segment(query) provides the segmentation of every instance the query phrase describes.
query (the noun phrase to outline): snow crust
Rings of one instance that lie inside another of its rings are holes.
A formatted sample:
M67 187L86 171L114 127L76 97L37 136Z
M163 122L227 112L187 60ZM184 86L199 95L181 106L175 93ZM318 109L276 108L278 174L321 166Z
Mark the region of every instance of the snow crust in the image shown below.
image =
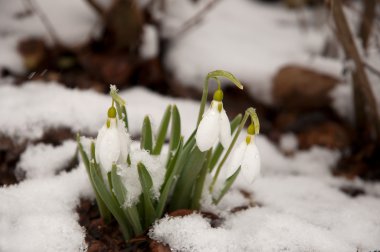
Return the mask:
M131 160L131 166L124 165L120 166L118 170L118 174L122 177L122 181L127 191L127 198L125 204L126 207L128 207L136 203L137 203L142 192L142 188L140 183L137 164L141 162L145 166L149 173L152 179L153 183L152 191L153 195L157 200L160 194L160 189L164 179L166 169L165 168L166 155L156 156L151 156L148 152L144 150L140 150L139 145L135 145L130 154Z
M22 60L17 51L17 44L20 40L31 37L36 38L41 38L49 43L54 41L39 17L31 9L28 1L18 0L14 0L1 3L0 14L0 56L0 68L6 67L17 72L21 72L24 70ZM81 44L90 38L95 36L99 31L100 26L99 17L85 1L69 0L62 1L40 0L35 0L35 5L46 17L53 28L57 36L60 43L70 46L76 46Z
M85 232L77 222L78 218L75 209L78 203L80 197L92 197L92 190L84 167L80 167L68 173L62 173L58 176L51 176L29 179L22 182L16 185L0 188L0 251L12 252L27 251L25 252L46 251L85 251L86 245L84 240L85 236ZM40 152L41 157L47 157L52 150L47 149L44 153Z
M337 161L337 154L321 148L315 148L308 151L298 152L294 157L285 157L264 137L257 137L257 144L262 154L262 167L264 175L256 181L250 188L243 188L252 193L254 199L260 206L241 211L235 214L223 213L225 220L221 227L212 228L209 222L197 214L178 218L167 217L157 222L150 232L151 237L169 245L176 251L306 251L370 251L378 249L380 245L380 217L378 213L380 202L378 194L373 195L369 194L356 198L351 198L339 190L339 186L346 185L361 184L360 188L365 188L361 182L355 183L339 178L332 178L328 168ZM229 210L234 207L243 206L251 203L235 190L231 190L221 202L220 207ZM235 185L239 187L244 185Z
M47 129L61 128L68 128L75 132L80 132L88 134L95 135L100 128L105 122L107 118L107 110L110 105L111 100L109 96L100 94L90 90L86 91L82 91L75 89L69 89L53 82L47 83L36 81L32 81L25 84L21 87L10 85L5 83L0 86L0 99L2 107L0 109L0 118L7 118L0 121L0 134L21 140L32 140L40 138ZM196 102L161 96L143 88L136 87L120 93L127 103L127 110L130 123L129 128L131 134L136 135L140 132L145 115L149 115L156 124L158 126L166 107L171 104L177 104L181 117L182 125L188 125L183 130L184 136L189 136L195 125L199 106Z
M315 55L321 53L329 33L329 28L325 25L300 25L312 23L314 15L324 15L321 11L311 12L306 10L298 11L291 11L282 5L269 5L258 1L244 0L225 0L217 3L204 17L201 22L185 33L177 37L166 58L167 65L183 83L201 90L204 76L210 71L218 69L227 69L238 76L252 96L266 103L272 103L272 78L281 67L287 64L296 64L336 76L340 76L343 64L338 60L328 59ZM164 26L171 32L180 30L184 23L197 13L209 1L201 1L195 6L186 1L172 1L163 19Z
M20 157L20 160L17 165L17 173L21 174L25 171L25 178L30 179L48 177L52 176L61 169L65 167L74 157L75 159L76 142L71 140L67 140L59 146L55 147L53 145L40 143L35 145L30 144Z

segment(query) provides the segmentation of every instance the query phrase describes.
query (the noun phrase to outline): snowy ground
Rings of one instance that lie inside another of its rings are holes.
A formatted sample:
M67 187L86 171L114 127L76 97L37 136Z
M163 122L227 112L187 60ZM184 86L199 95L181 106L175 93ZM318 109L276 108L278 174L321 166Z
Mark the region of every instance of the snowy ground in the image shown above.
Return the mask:
M253 192L254 200L262 206L229 215L226 210L248 203L236 191L232 191L221 204L219 210L225 221L220 228L211 228L208 222L196 215L173 219L167 218L159 221L151 231L151 236L170 245L174 249L189 251L335 251L368 251L380 248L380 217L377 212L380 207L380 185L331 177L329 169L337 160L339 153L320 148L297 152L293 157L287 157L262 135L256 141L262 155L263 176L256 181L252 188L244 188ZM57 171L75 155L75 144L71 141L66 141L59 146L43 145L29 146L22 155L16 169L26 172L26 179L19 184L0 189L0 251L80 251L85 247L84 231L77 222L78 217L74 210L81 197L93 197L84 167L80 166L68 173ZM104 120L103 112L107 107L109 99L105 96L89 91L70 90L54 84L31 83L21 87L7 86L0 87L0 95L1 107L11 108L1 111L1 118L9 118L9 120L1 120L1 132L33 140L40 135L23 127L28 123L23 118L40 118L44 125L35 125L43 128L63 126L89 133L94 133ZM184 118L185 134L191 131L199 106L193 102L159 96L143 89L137 88L121 93L127 101L131 128L136 134L141 124L144 111L160 117L166 105L176 102ZM340 186L354 185L366 191L366 195L352 198L341 192ZM294 148L294 143L288 137L287 144L282 144L287 148ZM70 106L61 103L70 97ZM49 111L44 104L41 100L49 102ZM29 110L24 109L27 103ZM60 93L58 100L56 91ZM30 126L36 122L30 121Z
M306 151L297 151L294 136L283 136L282 149L295 151L294 156L286 156L264 136L256 137L262 158L262 175L251 188L243 188L252 192L253 198L260 206L233 214L228 213L229 209L248 203L235 189L231 191L221 203L217 212L226 219L220 228L212 228L207 220L196 214L181 218L166 218L158 222L151 231L151 237L168 244L175 250L190 251L372 251L380 248L380 183L371 183L358 180L350 181L330 176L330 168L336 164L340 153L316 147ZM295 63L340 77L343 66L341 62L316 56L323 48L324 41L329 35L326 25L314 24L305 28L302 24L311 22L313 15L324 15L305 11L292 12L280 6L272 7L252 0L223 0L208 14L201 24L177 39L166 58L166 64L183 83L199 88L203 77L208 71L220 68L230 71L244 81L252 95L271 104L271 78L283 64ZM75 209L81 197L92 198L93 193L83 166L78 167L67 173L60 170L75 156L76 144L69 139L58 146L41 143L37 145L29 144L16 167L17 173L25 173L27 179L16 185L0 188L0 251L10 252L29 251L85 251L84 231L77 222L78 218ZM109 97L90 91L71 90L54 83L30 82L20 87L12 85L10 80L0 80L0 133L22 142L40 139L45 130L62 127L93 136L105 121L105 111L110 102ZM22 1L0 2L0 69L6 67L16 72L23 72L22 59L17 53L17 40L35 35L51 41L44 27L36 16L27 16L21 19L15 18L26 9ZM141 88L135 88L120 93L127 101L131 134L137 136L140 131L144 115L150 114L155 128L167 105L176 103L182 115L183 134L188 137L195 125L199 105L192 101L163 97ZM80 44L84 38L98 34L98 19L84 1L58 1L36 0L45 11L63 42L72 45ZM163 17L168 36L205 4L202 0L197 8L190 7L183 1L171 0L167 11ZM350 102L350 86L346 85L337 90L336 99L343 111ZM339 189L343 186L356 186L367 193L352 199ZM349 110L341 112L345 115L350 114ZM377 59L373 59L373 64L378 64Z

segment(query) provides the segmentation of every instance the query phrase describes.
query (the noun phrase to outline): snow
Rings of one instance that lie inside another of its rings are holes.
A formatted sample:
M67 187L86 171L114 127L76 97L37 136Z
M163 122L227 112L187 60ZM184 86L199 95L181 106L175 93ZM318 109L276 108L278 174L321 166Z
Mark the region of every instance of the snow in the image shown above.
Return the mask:
M166 170L165 167L166 155L156 156L151 156L148 152L144 150L140 150L139 145L136 141L136 144L132 145L132 149L130 154L131 162L131 166L123 165L119 166L118 173L121 177L127 192L127 198L125 204L126 208L137 203L142 192L142 188L140 183L137 165L141 162L145 166L151 177L153 182L152 192L155 199L157 199L160 195L160 189L163 182Z
M25 177L28 179L40 178L47 177L51 177L61 169L66 167L75 156L76 146L76 142L71 140L67 140L59 146L55 147L53 145L40 143L35 145L30 144L27 148L22 154L16 168L17 169L16 173L21 174L25 173ZM50 155L46 155L47 152Z
M79 168L67 173L61 173L59 176L35 178L26 180L16 185L0 188L0 200L2 203L0 206L0 250L9 252L28 251L85 251L85 233L78 223L78 215L74 212L80 197L92 197L92 190L87 175L82 164ZM41 158L48 156L51 150L47 149L44 153L40 153Z
M20 141L25 140L33 140L41 138L46 130L58 128L66 128L71 129L74 133L78 132L95 135L100 127L104 124L107 117L107 110L110 106L111 98L107 95L103 95L90 90L84 91L66 88L54 82L46 83L38 81L31 81L26 83L21 87L10 85L5 83L0 86L0 100L2 106L0 110L0 118L8 118L5 120L0 120L0 133L13 138L18 138ZM181 116L182 125L188 125L182 132L184 136L190 136L195 125L197 116L193 111L198 111L199 106L196 102L161 96L143 88L136 87L119 93L126 100L127 106L128 117L130 121L129 130L132 135L137 135L140 131L144 117L148 114L155 121L159 123L167 106L176 103Z
M188 251L372 251L380 249L380 183L331 177L330 169L336 165L341 153L319 147L298 151L295 136L289 134L281 136L279 149L263 135L254 138L260 152L262 176L249 186L237 183L223 199L218 207L210 206L210 198L203 198L203 210L218 213L224 220L219 228L213 228L208 220L197 214L181 217L166 217L158 221L150 231L150 237L170 245L173 250ZM0 251L86 251L85 231L78 223L76 208L81 198L93 199L94 195L83 164L68 172L62 171L75 155L76 143L70 139L58 146L42 143L35 144L48 129L65 128L93 137L105 122L107 109L110 105L110 97L88 90L69 89L54 82L29 81L20 86L13 85L11 80L0 80L0 134L29 143L16 166L17 172L25 174L25 180L16 185L0 188ZM249 0L226 0L218 2L196 27L175 38L166 58L167 69L187 85L201 89L202 79L209 70L226 69L242 80L251 95L267 103L272 103L271 88L272 78L283 65L292 64L310 68L341 79L344 62L338 59L330 59L319 56L330 33L325 25L302 26L301 22L309 24L315 14L308 10L290 11L279 5L271 5ZM0 69L5 67L17 72L23 71L23 62L17 52L17 41L24 38L39 37L51 44L51 39L40 19L34 14L15 20L26 8L21 0L0 3ZM153 129L157 128L167 105L176 103L179 109L185 138L190 135L196 123L199 104L192 101L161 96L142 88L132 88L119 94L126 100L131 134L134 138L140 134L144 117L147 113L152 121ZM61 1L35 0L56 31L61 42L70 46L77 46L100 31L98 18L85 1ZM136 150L139 143L135 142L131 152L132 167L119 170L130 193L126 205L133 204L140 194L136 164L142 160L154 180L154 193L157 198L164 175L162 167L163 157L151 157L144 151ZM156 13L163 21L164 36L175 36L185 23L208 3L201 0L194 6L188 1L169 0L166 12ZM353 119L352 84L345 79L331 93L334 108L344 117ZM146 60L157 55L157 32L152 26L146 26L141 54ZM352 198L340 190L344 186L352 186L365 191L364 195ZM380 94L378 76L368 71L379 106ZM375 67L380 65L376 52L371 49L365 61ZM258 205L231 215L230 209L254 204ZM250 200L240 193L240 187L253 196ZM88 139L83 142L86 151L89 146ZM146 6L148 1L140 0L141 6ZM350 21L356 18L350 14ZM357 20L349 23L354 26Z
M262 154L262 167L264 174L262 178L257 179L251 188L244 188L252 193L255 202L260 203L260 207L251 208L234 214L224 213L225 220L221 227L212 228L208 222L197 214L179 218L168 217L157 222L150 232L150 237L169 245L176 251L284 251L369 251L378 249L380 245L380 217L377 210L380 206L378 195L367 195L356 198L351 198L340 191L339 186L353 183L344 179L332 178L329 174L328 167L337 161L337 154L320 148L298 153L293 157L286 157L276 151L274 146L264 137L257 137L257 144ZM240 196L234 199L239 192L232 190L221 203L221 207L229 211L233 207L248 205L248 201Z
M305 27L300 24L311 23L315 15L320 15L321 10L315 13L306 10L298 11L291 11L282 5L269 5L258 1L244 0L225 0L219 2L203 17L202 21L195 26L186 33L176 38L166 57L167 66L174 72L176 77L186 84L201 90L203 77L209 72L216 69L227 69L238 77L243 83L252 96L266 103L272 103L272 78L281 67L288 64L295 64L311 68L317 71L340 76L342 64L339 60L329 59L315 55L321 53L330 32L327 24ZM164 26L168 31L181 30L184 23L198 12L207 1L202 1L198 4L193 6L186 1L171 1L163 21Z
M158 35L157 31L155 27L151 25L144 25L143 30L143 36L142 40L143 40L140 50L140 54L143 59L151 59L157 56L159 52L159 47L158 43L159 43L158 39Z
M288 133L281 136L279 144L279 148L284 152L289 153L291 153L297 150L298 148L298 139L296 135L292 133Z
M331 177L330 170L338 160L341 153L318 147L296 152L291 156L286 156L264 136L254 137L262 159L262 177L258 178L251 187L237 184L224 198L217 209L208 209L219 213L225 220L220 228L215 229L211 227L208 221L196 215L180 218L169 218L159 221L150 232L152 237L169 244L173 248L188 251L275 251L281 250L302 251L338 251L373 250L379 247L380 225L380 218L377 213L380 206L380 183L370 183L359 180L352 181ZM0 207L0 249L6 251L77 251L85 247L83 231L77 223L75 208L81 197L93 197L87 176L83 166L68 172L57 173L76 151L72 140L55 147L47 144L29 145L17 165L18 169L26 172L26 180L17 185L0 188L0 199L3 203ZM66 126L72 129L94 133L104 122L109 101L109 97L90 91L68 89L53 83L47 84L32 82L18 87L7 85L0 87L0 107L5 109L0 110L1 118L8 118L0 121L2 132L28 139L39 136L35 129L42 132L45 128ZM139 87L121 93L122 98L126 99L131 130L136 136L140 131L144 111L148 112L158 123L167 104L177 103L182 116L184 132L190 133L197 119L198 105L193 102L156 95ZM157 181L155 190L157 193L163 174L157 162L149 157L143 152L133 153L138 143L132 145L132 164L142 160ZM251 201L240 194L237 188L243 188L248 192L252 193L255 203L260 203L260 207L256 207L234 214L227 213L230 209L241 206L250 205ZM343 186L355 186L364 190L367 194L352 199L339 190ZM124 177L132 179L134 184L127 181L127 185L135 185L139 175L131 173ZM28 247L23 243L18 242L21 238L35 241ZM53 238L47 240L41 237L48 236ZM141 193L136 190L135 195Z
M0 69L6 67L16 72L20 72L24 71L21 57L17 52L17 42L23 39L32 37L35 38L41 38L51 44L53 39L39 17L33 12L29 15L25 14L30 8L28 1L20 0L4 1L0 3L0 56ZM46 17L53 28L57 36L60 43L70 46L78 46L92 37L99 31L100 25L99 18L97 15L85 1L71 0L61 1L39 0L33 0L34 4Z

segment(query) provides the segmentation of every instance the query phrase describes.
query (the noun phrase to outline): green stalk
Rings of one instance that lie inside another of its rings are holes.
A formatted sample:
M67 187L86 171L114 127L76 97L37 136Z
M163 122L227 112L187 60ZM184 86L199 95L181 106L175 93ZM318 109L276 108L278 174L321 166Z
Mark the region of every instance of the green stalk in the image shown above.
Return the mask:
M209 189L212 194L212 192L222 167L227 159L233 148L241 131L243 128L249 116L251 117L251 121L254 123L255 129L255 133L258 134L259 132L260 127L257 115L254 109L251 107L246 110L243 118L236 133L225 154L218 166Z
M207 100L209 80L211 79L215 79L216 80L218 85L218 89L220 89L221 85L220 81L217 77L222 77L226 78L235 84L238 88L242 90L243 86L237 78L232 74L226 71L222 70L216 70L209 73L208 74L205 79L204 84L202 95L200 108L198 116L197 125L198 126L202 118L205 108Z

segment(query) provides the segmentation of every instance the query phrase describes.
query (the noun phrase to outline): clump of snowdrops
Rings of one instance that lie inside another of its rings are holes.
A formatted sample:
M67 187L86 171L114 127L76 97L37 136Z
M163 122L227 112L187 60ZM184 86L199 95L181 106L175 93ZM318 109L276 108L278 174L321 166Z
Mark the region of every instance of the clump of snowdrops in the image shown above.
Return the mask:
M86 168L95 193L97 203L102 217L107 223L112 217L116 219L126 240L141 234L168 211L173 211L179 209L190 209L199 210L202 196L207 195L211 197L213 204L218 204L237 179L241 180L246 183L252 183L260 171L260 159L258 150L254 142L255 135L259 133L259 121L254 108L248 108L243 115L239 114L230 122L224 109L220 78L225 77L239 88L243 89L242 84L230 73L219 69L208 74L205 81L197 125L190 137L186 140L181 134L181 124L180 113L175 105L168 105L156 134L152 130L152 123L147 115L143 121L140 146L134 148L128 132L128 117L125 102L118 94L115 87L111 86L110 94L112 98L111 106L108 110L105 124L99 131L96 141L91 141L89 150L85 149L78 134L78 144L82 159ZM215 80L218 86L214 93L210 108L205 112L208 93L208 84L211 79ZM234 149L238 137L247 122L249 122L245 139ZM168 151L163 151L167 134L169 137ZM226 160L231 155L230 161L226 165Z

